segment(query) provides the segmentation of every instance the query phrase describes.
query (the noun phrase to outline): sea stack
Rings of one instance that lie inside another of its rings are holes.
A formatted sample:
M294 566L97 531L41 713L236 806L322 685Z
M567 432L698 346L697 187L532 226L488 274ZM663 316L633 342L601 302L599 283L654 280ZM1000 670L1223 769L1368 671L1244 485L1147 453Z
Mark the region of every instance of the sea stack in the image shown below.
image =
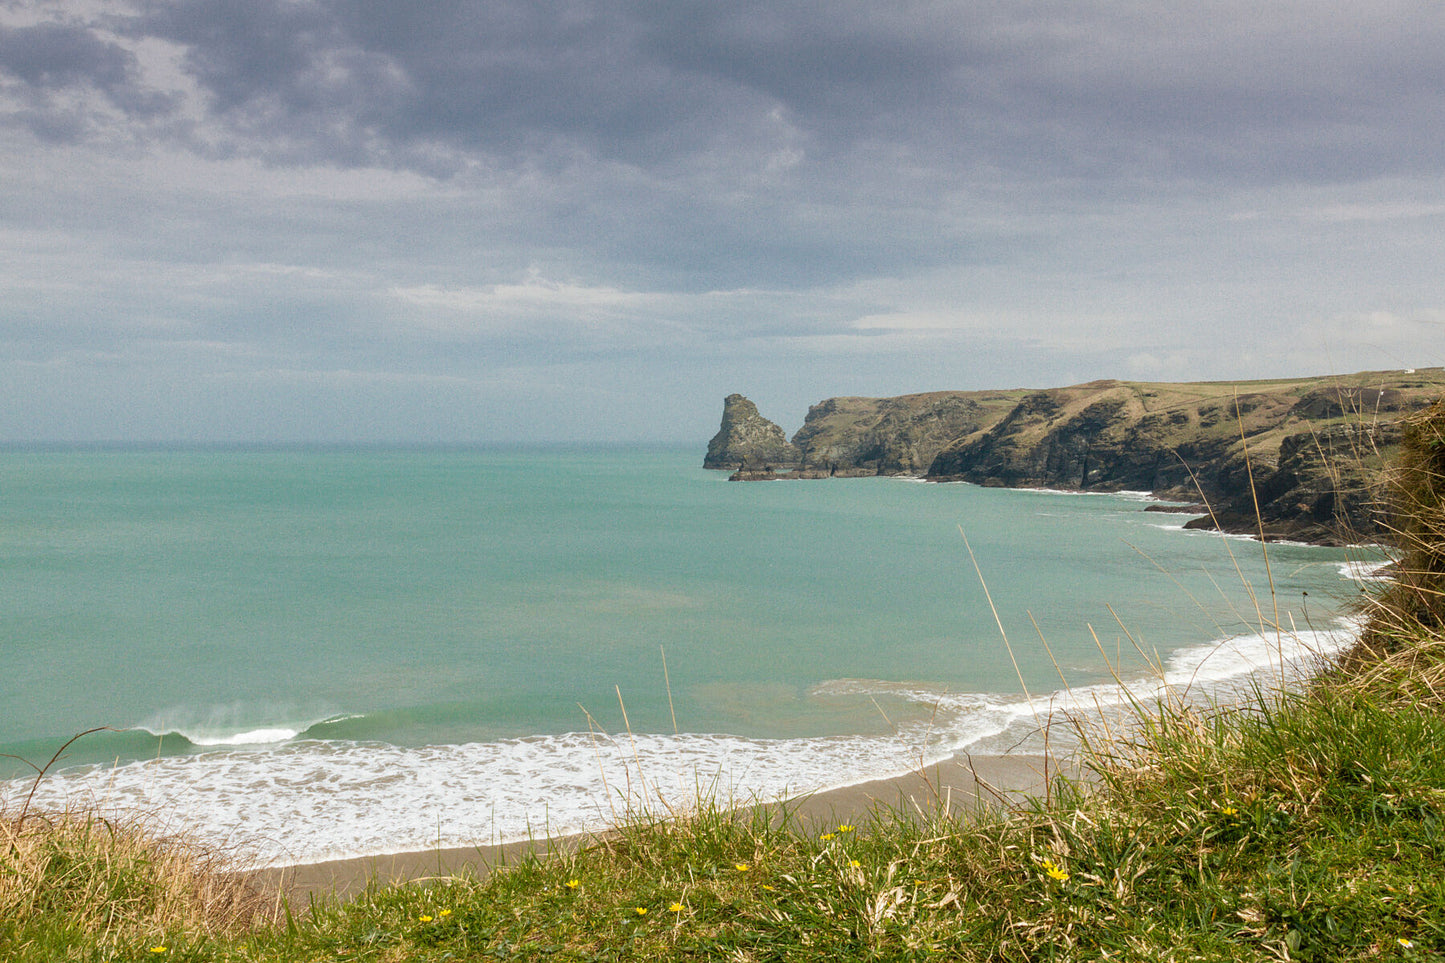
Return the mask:
M761 416L755 404L742 395L734 393L726 397L719 431L710 441L704 461L704 468L754 471L797 467L801 461L800 451L789 443L781 427Z

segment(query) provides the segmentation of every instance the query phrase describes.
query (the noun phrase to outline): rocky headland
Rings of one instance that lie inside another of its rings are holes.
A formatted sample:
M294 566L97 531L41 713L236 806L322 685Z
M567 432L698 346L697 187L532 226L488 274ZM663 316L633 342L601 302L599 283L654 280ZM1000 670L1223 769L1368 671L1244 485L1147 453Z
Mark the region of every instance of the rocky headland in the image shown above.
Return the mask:
M1095 492L1148 491L1160 499L1193 505L1201 516L1187 525L1279 539L1334 543L1377 539L1385 530L1379 478L1399 444L1401 419L1445 395L1445 369L1434 368L1267 381L1176 383L1103 381L1046 390L944 391L885 398L839 397L813 405L792 441L741 394L726 398L721 429L709 445L705 467L731 470L739 480L902 475L1003 487L1041 487Z
M761 416L755 404L740 394L735 393L725 398L720 430L710 442L703 466L710 469L729 469L744 473L751 471L771 476L776 469L794 469L802 464L802 453L788 441L782 427Z

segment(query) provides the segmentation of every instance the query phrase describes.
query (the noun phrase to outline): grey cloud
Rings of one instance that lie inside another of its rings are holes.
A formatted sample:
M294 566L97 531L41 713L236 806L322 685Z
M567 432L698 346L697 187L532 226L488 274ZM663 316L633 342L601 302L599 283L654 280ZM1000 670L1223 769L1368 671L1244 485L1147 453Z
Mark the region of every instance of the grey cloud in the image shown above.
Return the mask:
M42 23L24 27L0 27L0 88L16 98L12 115L41 139L70 143L91 133L99 123L94 110L84 106L85 95L97 94L123 115L143 120L165 114L174 105L170 96L147 88L139 79L135 55L118 43L98 36L91 28L72 24ZM78 104L68 94L80 94Z
M1445 9L1389 0L1361 6L1207 0L1185 6L1141 0L449 0L411 4L385 0L0 0L0 125L8 125L0 199L1 387L18 370L61 410L91 367L135 364L131 400L170 418L143 388L179 376L262 383L268 371L429 376L487 383L502 370L561 371L553 402L592 379L652 392L632 416L643 425L665 406L655 384L681 395L705 389L699 432L716 428L715 399L761 378L800 412L824 394L1053 382L1153 371L1174 377L1276 375L1291 343L1318 359L1373 310L1408 318L1439 309ZM1402 324L1370 330L1392 353L1408 355L1424 330ZM559 290L552 299L485 298L531 279ZM1307 336L1310 323L1343 317L1321 343ZM234 397L273 402L265 386ZM1216 347L1260 343L1248 356Z
M89 83L103 90L114 91L132 82L135 58L119 44L102 40L84 27L47 23L26 27L0 28L0 68L36 87L51 89L79 83Z
M1401 3L1330 11L1313 4L1255 5L1223 2L1176 10L1151 4L866 2L643 0L502 0L401 5L377 0L153 2L127 29L185 45L187 67L211 97L215 113L238 133L232 148L347 164L449 164L530 164L548 156L642 165L664 176L687 172L706 155L787 147L775 117L796 131L814 176L852 176L851 164L876 163L878 143L901 144L912 161L941 181L969 169L1092 178L1172 179L1214 175L1244 180L1368 176L1436 164L1427 132L1445 124L1441 57L1445 16L1429 5Z

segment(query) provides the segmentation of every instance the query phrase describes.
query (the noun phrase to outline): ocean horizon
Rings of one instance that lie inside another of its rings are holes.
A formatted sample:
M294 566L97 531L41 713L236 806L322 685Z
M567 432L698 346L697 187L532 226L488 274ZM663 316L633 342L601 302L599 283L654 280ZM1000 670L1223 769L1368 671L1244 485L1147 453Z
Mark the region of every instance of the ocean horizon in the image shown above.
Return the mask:
M741 484L701 468L700 445L33 445L0 447L0 612L9 670L0 681L0 752L40 766L76 732L111 727L78 739L38 785L32 807L90 804L107 811L165 813L181 827L275 865L503 841L603 827L629 808L711 794L736 802L770 799L895 775L954 754L1037 750L1039 720L1063 708L1125 707L1174 687L1206 701L1259 682L1290 684L1354 638L1347 607L1380 555L1374 550L1257 543L1182 529L1185 516L1146 512L1148 497L1009 490L881 478ZM0 758L0 803L19 806L35 781L25 761Z

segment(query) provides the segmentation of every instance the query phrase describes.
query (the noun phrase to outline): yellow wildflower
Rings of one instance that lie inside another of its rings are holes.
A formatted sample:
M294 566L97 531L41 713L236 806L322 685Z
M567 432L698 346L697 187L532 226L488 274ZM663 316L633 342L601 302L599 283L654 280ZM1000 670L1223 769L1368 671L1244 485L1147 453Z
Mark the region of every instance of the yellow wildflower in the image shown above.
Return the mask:
M842 824L837 827L837 833L849 833L854 831L854 827L849 824Z
M156 946L149 947L149 952L155 954L161 954L167 952L167 947L161 945Z
M824 833L820 836L820 840L825 841L832 841L835 837L835 833Z
M1050 878L1060 882L1066 881L1070 878L1070 874L1053 862L1049 860L1044 860L1041 864L1046 873Z
M577 879L568 879L565 884L567 888L575 890L580 886L580 881Z
M858 868L862 865L858 860L854 859L849 861L849 866L852 868Z
M679 913L683 912L685 908L684 905L678 902L674 902L669 906L669 910L674 913Z
M1233 816L1237 814L1237 809L1232 806L1225 806L1220 808L1220 812L1224 815L1229 816Z
M1405 938L1398 938L1397 943L1402 947L1408 949L1414 946L1413 942Z
M639 906L634 908L634 912L639 916L644 916L648 913L648 908L644 906Z
M761 888L767 891L772 892L776 892L776 888L768 884L762 884Z
M419 915L419 920L424 923L432 922L434 918L430 915Z
M734 864L734 869L739 872L747 872L750 868L750 864L740 862Z
M438 916L444 918L451 915L452 911L449 909L444 909L438 912Z

